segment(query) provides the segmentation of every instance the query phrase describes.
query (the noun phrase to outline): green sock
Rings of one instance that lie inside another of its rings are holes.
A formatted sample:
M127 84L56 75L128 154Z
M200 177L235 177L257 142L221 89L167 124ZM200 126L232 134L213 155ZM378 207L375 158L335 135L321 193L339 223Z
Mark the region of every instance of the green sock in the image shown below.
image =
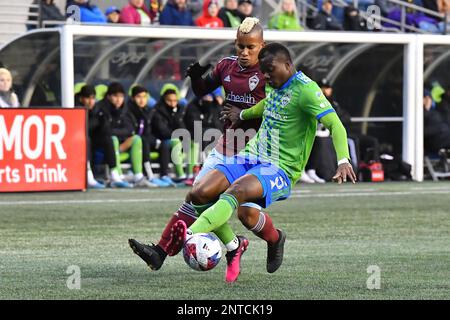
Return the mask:
M236 235L229 224L230 223L226 223L221 226L213 230L213 231L221 241L224 245L225 245L231 242L236 236Z
M195 142L191 142L190 157L187 169L187 174L189 175L193 175L193 169L196 164L197 166L198 161L199 149L199 144Z
M179 139L173 139L171 141L171 145L172 151L171 153L174 166L177 177L183 176L184 175L183 162L182 144Z
M223 244L227 244L233 240L236 236L231 227L228 223L226 223L221 226L213 230L213 231L221 241ZM199 217L204 211L205 211L209 208L215 204L211 203L204 205L195 205L191 203Z
M142 140L140 136L134 134L131 149L131 157L132 169L135 175L143 172L143 163L142 144Z
M115 169L119 175L121 175L123 174L121 169L120 154L120 144L118 139L116 136L112 136L112 138L114 149L116 161L116 167L112 169Z
M224 193L216 203L208 209L194 222L189 229L194 233L205 233L210 232L220 227L226 223L230 218L234 211L238 206L239 204L237 200L234 196L230 194Z

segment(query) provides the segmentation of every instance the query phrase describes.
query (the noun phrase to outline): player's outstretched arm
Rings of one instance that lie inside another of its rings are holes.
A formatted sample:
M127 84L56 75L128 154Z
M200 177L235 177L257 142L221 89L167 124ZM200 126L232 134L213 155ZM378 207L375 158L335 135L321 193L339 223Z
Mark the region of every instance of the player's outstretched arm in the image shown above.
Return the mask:
M350 159L347 140L347 134L345 129L342 123L336 113L332 112L322 117L320 121L331 133L334 147L336 152L339 163L335 176L334 175L333 180L340 184L347 181L348 177L354 184L357 179L349 160Z

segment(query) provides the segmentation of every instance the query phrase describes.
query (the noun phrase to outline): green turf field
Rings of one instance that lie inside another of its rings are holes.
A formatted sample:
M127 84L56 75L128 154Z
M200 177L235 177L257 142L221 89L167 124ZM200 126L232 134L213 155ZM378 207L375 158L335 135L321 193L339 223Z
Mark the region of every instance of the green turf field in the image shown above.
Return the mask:
M287 231L284 264L275 274L265 272L266 244L247 231L233 216L232 223L238 232L249 237L250 246L242 261L243 271L237 283L229 285L224 282L225 259L211 272L196 272L186 266L181 256L168 259L160 272L149 272L144 263L132 253L126 241L130 237L146 241L157 240L164 225L188 189L91 191L84 193L2 194L0 200L0 299L450 299L450 183L398 183L310 186L297 186L291 199L273 205L269 210L277 226ZM69 290L66 285L68 266L77 265L81 271L81 290ZM380 268L381 286L379 290L367 290L367 268L373 264Z

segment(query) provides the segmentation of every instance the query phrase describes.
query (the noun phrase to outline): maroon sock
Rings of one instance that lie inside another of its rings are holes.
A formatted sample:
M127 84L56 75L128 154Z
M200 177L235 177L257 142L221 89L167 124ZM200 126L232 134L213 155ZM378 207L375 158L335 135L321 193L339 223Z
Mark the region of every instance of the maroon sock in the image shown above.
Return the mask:
M188 227L192 225L196 220L195 216L196 216L195 210L193 209L191 205L185 202L177 211L171 218L167 224L161 236L161 238L158 244L167 254L166 249L168 244L170 240L170 235L173 224L179 220L184 221Z
M278 230L274 227L273 222L270 216L266 213L260 212L260 216L258 222L254 227L250 229L255 235L264 240L269 244L274 244L278 241L279 237L279 233Z

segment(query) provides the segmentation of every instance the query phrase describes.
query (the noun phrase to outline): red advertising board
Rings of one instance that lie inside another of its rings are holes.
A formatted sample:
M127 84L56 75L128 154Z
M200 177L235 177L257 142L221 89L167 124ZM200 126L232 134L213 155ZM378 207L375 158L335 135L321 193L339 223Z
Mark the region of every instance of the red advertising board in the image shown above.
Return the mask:
M76 190L86 190L86 109L60 109L0 109L0 192L47 191Z

